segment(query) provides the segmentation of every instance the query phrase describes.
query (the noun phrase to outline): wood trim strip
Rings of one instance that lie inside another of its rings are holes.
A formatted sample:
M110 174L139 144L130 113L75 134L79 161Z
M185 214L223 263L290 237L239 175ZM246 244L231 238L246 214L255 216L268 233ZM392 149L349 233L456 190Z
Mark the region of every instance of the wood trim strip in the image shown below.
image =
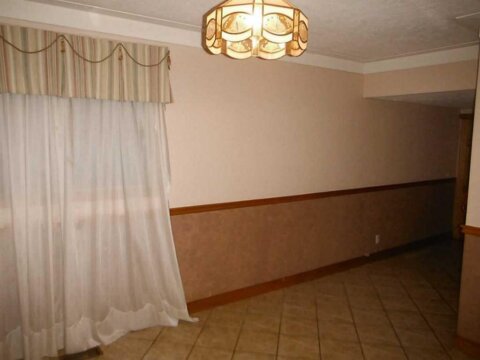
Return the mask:
M455 343L457 348L466 354L475 358L476 358L480 359L480 344L464 338L460 336L457 335Z
M261 206L276 204L295 202L310 200L324 198L358 194L399 189L421 186L424 186L455 182L457 178L446 178L442 179L396 184L350 189L315 193L280 197L260 199L221 203L174 208L170 209L170 215L175 216L198 213L241 208Z
M452 235L449 233L444 234L420 240L404 245L378 252L368 257L363 256L309 271L264 283L224 293L207 298L194 301L188 303L188 309L190 313L193 313L260 295L269 292L298 284L304 282L309 281L369 263L414 250L440 242L448 240Z
M464 234L469 235L477 236L480 237L480 228L478 227L471 226L465 225L466 226L462 226L462 230Z

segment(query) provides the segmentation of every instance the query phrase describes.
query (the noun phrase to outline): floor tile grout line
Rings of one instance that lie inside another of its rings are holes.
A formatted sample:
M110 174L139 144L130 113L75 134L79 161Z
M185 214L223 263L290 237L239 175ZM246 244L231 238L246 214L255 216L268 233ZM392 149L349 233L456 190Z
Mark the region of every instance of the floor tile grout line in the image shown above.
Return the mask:
M372 280L370 277L370 274L367 274L368 278L371 280L377 296L384 312L396 337L401 348L404 354L406 359L409 359L409 357L397 331L392 321L388 312L387 308L386 308L376 284ZM393 275L397 281L401 282L400 281L397 276L398 275Z
M455 309L450 303L443 295L437 288L432 285L431 285L435 291L439 294L440 297L453 312L454 314L458 314L458 310ZM456 296L459 297L459 294Z
M281 331L283 320L283 315L285 300L285 293L283 289L282 292L282 309L280 315L280 321L278 329L278 332L277 337L278 335L277 347L276 351L275 358L278 358L279 356L279 351L281 336Z
M211 309L208 313L208 315L205 320L202 326L200 331L191 347L191 348L188 354L187 355L186 359L189 359L202 333L206 326L207 322L211 315L212 311Z
M145 358L152 348L153 346L156 342L162 333L164 331L165 327L161 327L160 331L159 332L153 340L148 348L144 353L141 358L141 360L145 359Z
M450 304L445 298L441 292L439 291L437 287L432 284L427 280L425 279L428 283L435 291L439 296L445 303L453 312L455 314L459 313L458 312L457 310L453 308ZM459 294L458 295L459 297Z
M440 297L453 312L455 314L459 313L458 312L458 310L453 307L450 303L443 295L438 289L437 287L431 284L430 284L434 290L438 293ZM460 294L458 292L457 297L458 299Z
M238 330L237 338L235 344L233 348L233 351L231 356L231 360L233 359L237 350L237 348L242 331L245 323L246 317L248 313L248 306L246 312L242 314L242 320L239 331Z
M323 359L322 352L322 348L320 334L320 322L318 310L317 295L315 295L315 308L317 324L317 335L318 341L319 355L319 359L321 360ZM315 286L316 290L316 294L318 294L318 286Z
M347 288L344 281L342 281L343 290L344 290L348 306L350 314L352 318L353 323L357 337L360 348L363 358L364 359L366 359L366 356L363 347L360 337L359 333L354 316L351 304L350 298L348 294Z
M424 276L423 271L418 271L417 269L417 272L435 291L439 296L454 313L457 314L458 312L449 302L438 289L438 287L434 285ZM455 283L457 283L457 280L446 270L442 269L449 279ZM461 282L461 277L460 280Z
M399 281L402 287L407 294L407 295L414 304L418 311L421 316L428 326L432 332L435 338L441 346L449 359L452 359L450 353L443 343L438 337L434 329L431 325L418 305L412 297L408 290L403 283L403 282ZM429 285L433 287L428 281Z

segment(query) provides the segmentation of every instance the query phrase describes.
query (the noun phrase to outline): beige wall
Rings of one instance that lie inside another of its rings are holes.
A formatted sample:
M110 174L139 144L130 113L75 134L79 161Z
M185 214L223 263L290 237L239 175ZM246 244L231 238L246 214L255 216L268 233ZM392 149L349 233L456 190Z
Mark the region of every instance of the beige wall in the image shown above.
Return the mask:
M470 176L469 197L468 201L467 224L473 226L480 227L480 110L477 105L475 118L473 139L471 167ZM477 91L477 98L479 95Z
M440 65L420 67L411 69L367 74L364 78L364 96L368 98L410 94L429 93L466 90L472 90L476 89L477 68L478 64L476 60L458 62Z
M480 345L480 267L479 261L480 257L480 237L472 235L465 235L463 262L458 325L458 335L479 345ZM467 215L467 225L475 227L480 227L480 108L478 105L475 110L471 165L469 193ZM479 99L480 89L477 87L477 99ZM478 82L480 85L480 78Z
M470 179L469 194L467 214L467 225L480 227L480 106L476 106L475 110L474 125L472 145L472 152L470 174ZM477 105L480 98L480 87L478 85L476 95ZM480 85L480 76L478 79L478 84Z
M167 106L167 119L172 171L171 207L175 207L290 195L450 177L455 176L458 123L455 111L418 105L363 99L363 75L283 62L270 62L258 60L237 61L221 56L211 56L199 49L172 45L172 66L171 75L174 103Z
M480 257L480 237L469 235L465 235L462 277L459 309L458 332L459 336L480 345L480 265L478 261Z

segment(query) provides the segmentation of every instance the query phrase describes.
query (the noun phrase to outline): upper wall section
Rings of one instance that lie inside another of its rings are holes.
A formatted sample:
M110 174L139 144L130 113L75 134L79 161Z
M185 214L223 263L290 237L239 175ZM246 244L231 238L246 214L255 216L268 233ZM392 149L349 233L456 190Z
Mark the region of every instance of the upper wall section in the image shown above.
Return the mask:
M189 47L170 46L173 60L171 75L174 102L167 107L167 121L172 171L171 206L177 207L292 195L454 177L456 173L458 118L456 111L437 107L363 99L363 75L309 66L300 66L284 62L270 62L254 60L237 61L222 57L208 55L202 50Z
M477 60L468 60L459 62L408 69L367 74L364 77L364 97L370 98L394 96L399 95L428 93L447 92L465 90L472 90L476 89L477 83L477 70L478 64Z
M474 126L472 146L471 169L470 174L468 207L467 212L467 225L478 227L480 227L480 106L477 106L475 110ZM480 95L480 86L477 89L477 99ZM480 78L478 80L478 85L480 85Z
M479 111L476 109L475 120L475 125L473 138L472 157L471 164L470 183L467 218L467 225L478 227L480 227L480 128ZM477 96L479 95L477 91Z

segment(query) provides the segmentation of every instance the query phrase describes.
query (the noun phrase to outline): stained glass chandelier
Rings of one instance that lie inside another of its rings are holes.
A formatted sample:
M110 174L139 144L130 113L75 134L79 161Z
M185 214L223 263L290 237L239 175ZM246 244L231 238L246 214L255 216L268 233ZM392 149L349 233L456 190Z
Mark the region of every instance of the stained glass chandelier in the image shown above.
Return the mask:
M224 54L237 59L245 59L253 56L265 59L278 59L285 55L294 56L299 56L306 50L308 41L308 19L300 10L284 0L227 0L216 7L204 17L204 43L207 49L213 54Z

